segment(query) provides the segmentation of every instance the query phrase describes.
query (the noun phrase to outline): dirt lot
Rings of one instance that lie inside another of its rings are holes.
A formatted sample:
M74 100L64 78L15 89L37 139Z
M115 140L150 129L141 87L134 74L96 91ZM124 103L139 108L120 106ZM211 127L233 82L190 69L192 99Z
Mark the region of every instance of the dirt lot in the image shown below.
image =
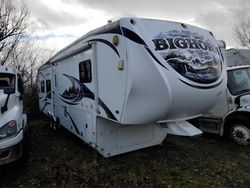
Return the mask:
M0 187L57 187L250 187L250 151L249 147L242 147L220 138L208 134L198 138L185 138L169 136L162 145L141 150L106 159L101 156L93 149L71 134L67 130L62 129L54 134L50 130L48 120L35 120L31 122L32 131L30 135L30 159L26 166L22 170L15 167L9 168L0 179Z

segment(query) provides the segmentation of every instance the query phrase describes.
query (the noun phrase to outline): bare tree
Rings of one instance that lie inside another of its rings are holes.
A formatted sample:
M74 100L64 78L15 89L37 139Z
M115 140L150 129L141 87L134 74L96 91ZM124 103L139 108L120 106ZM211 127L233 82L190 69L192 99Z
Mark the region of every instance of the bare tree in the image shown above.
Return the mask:
M29 38L29 40L25 40L21 41L17 47L11 52L12 61L8 63L9 65L17 67L18 70L22 72L24 83L26 87L33 87L36 81L36 76L38 67L45 63L54 53L54 50L46 48L46 46L43 42L39 42L39 40L33 37L34 38Z
M15 1L9 0L0 0L0 64L2 65L7 63L12 60L10 60L12 56L11 55L17 48L20 42L25 36L26 31L28 24L28 11L24 4L21 1L21 4L16 4Z
M8 65L17 67L23 74L26 85L33 87L35 81L36 75L36 70L39 65L49 58L52 52L43 47L45 45L40 45L37 38L36 38L28 32L29 26L29 12L23 1L24 0L0 0L0 65Z
M239 24L235 26L234 27L234 36L236 40L237 41L238 41L241 46L245 48L250 48L250 20L248 19L249 20L244 20Z
M28 33L29 25L29 17L28 10L22 0L0 0L0 65L7 65L14 66L22 72L25 89L24 96L25 109L32 113L31 117L32 116L37 116L38 112L37 86L36 85L37 71L38 67L50 58L54 51L43 47L47 46L42 43L29 32Z

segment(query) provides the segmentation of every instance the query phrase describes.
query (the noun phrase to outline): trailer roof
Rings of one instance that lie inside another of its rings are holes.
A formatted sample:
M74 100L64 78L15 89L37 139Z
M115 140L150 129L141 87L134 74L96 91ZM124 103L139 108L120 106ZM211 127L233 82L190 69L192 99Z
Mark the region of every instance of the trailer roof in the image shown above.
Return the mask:
M40 70L44 68L51 63L55 62L60 60L66 56L73 53L74 50L79 48L83 48L83 46L81 43L82 41L88 37L99 34L114 32L115 33L119 33L119 31L122 35L122 31L121 30L117 31L117 29L119 29L120 24L125 23L122 21L128 20L139 19L145 21L164 21L169 23L181 25L182 27L186 27L195 28L195 30L201 30L201 31L206 33L211 36L214 37L212 33L213 32L208 31L204 29L199 28L199 27L187 24L184 24L179 22L163 20L155 19L142 18L130 17L124 17L126 18L121 18L118 20L113 22L109 22L105 25L96 29L93 30L87 33L59 51L53 56L44 64L40 67L39 68L38 70ZM71 47L76 46L74 49Z
M39 68L39 69L45 65L50 63L53 62L54 57L55 58L71 47L88 37L94 35L96 35L100 33L105 33L105 31L107 31L118 26L119 24L119 20L118 20L114 22L109 22L109 23L103 26L88 32L84 35L79 38L68 45L62 49L60 50L54 55L44 64Z
M250 66L250 65L234 65L226 68L228 69L226 70L233 70L243 68L249 68Z

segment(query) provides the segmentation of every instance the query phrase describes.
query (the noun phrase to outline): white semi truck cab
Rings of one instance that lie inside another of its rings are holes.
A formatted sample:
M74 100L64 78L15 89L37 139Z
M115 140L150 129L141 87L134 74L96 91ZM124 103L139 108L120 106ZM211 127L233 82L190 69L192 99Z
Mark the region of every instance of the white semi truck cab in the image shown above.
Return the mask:
M27 116L23 112L23 85L21 73L14 67L0 66L0 165L2 165L13 162L19 159L25 155L23 154L27 154L27 142L26 138L27 124Z
M226 51L227 61L227 73L228 79L227 88L224 93L220 94L218 101L214 107L206 114L199 118L197 123L200 129L207 132L218 134L221 136L225 135L231 138L235 142L241 145L250 145L250 63L250 58L246 57L247 51L245 50L241 50L231 49ZM248 53L250 56L250 52L248 49Z

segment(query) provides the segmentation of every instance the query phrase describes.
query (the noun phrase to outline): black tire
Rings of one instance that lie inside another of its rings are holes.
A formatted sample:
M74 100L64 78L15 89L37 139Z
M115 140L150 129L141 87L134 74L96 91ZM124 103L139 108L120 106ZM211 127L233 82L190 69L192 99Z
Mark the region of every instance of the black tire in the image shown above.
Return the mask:
M59 121L57 119L55 122L53 118L51 118L50 125L49 124L52 135L53 134L55 134L60 131L61 126Z
M22 144L22 151L23 151L22 155L17 161L17 165L21 167L24 167L28 161L29 159L29 139L28 134L26 129L24 132L24 134Z
M250 119L247 118L243 116L236 116L238 117L231 118L226 122L228 122L227 125L225 132L227 137L231 138L234 142L240 145L250 145Z
M26 128L26 134L28 134L28 135L32 133L32 129L31 128L29 119L27 119L27 124L25 130Z

